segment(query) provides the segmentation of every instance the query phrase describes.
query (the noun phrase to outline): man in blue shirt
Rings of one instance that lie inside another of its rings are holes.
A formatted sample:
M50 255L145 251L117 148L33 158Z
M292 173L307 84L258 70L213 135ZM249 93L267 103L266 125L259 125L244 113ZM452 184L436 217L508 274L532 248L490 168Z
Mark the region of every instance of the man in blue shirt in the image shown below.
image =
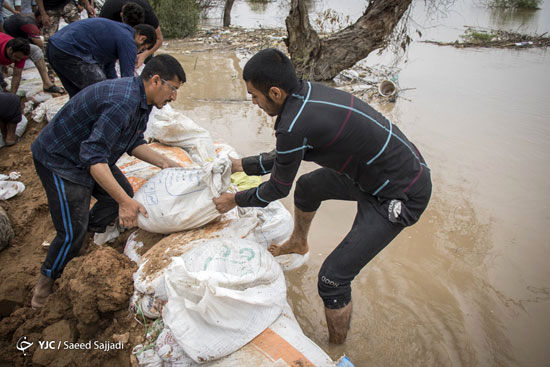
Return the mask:
M179 164L146 146L143 136L152 106L162 108L166 103L176 99L178 87L186 81L184 70L176 59L168 55L160 55L153 58L145 67L140 77L131 77L102 81L86 88L67 103L41 132L31 146L35 167L45 190L52 220L57 232L49 247L46 258L41 267L41 274L34 291L31 306L37 308L43 307L55 279L60 277L67 262L78 254L87 232L104 232L107 226L118 217L120 225L127 228L136 226L138 213L148 216L145 208L132 198L133 192L131 185L115 164L120 157L125 152L161 168L174 167ZM89 210L91 195L97 199L96 204Z
M117 59L119 60L121 77L133 76L138 51L152 47L156 41L156 32L151 26L143 24L138 25L133 28L128 25L102 18L91 18L74 22L63 28L52 36L49 41L46 53L50 64L58 76L71 98L85 87L103 80L116 78L115 64Z

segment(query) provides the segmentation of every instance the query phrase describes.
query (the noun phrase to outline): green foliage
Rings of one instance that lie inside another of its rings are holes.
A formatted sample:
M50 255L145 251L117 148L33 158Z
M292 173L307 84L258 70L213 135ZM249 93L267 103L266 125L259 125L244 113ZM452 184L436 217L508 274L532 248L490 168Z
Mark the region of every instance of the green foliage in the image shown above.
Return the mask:
M159 19L161 29L164 37L167 38L182 38L194 34L198 27L200 12L199 2L195 0L149 0L150 3Z
M529 9L538 9L541 4L543 0L491 0L490 6L495 7L506 8Z

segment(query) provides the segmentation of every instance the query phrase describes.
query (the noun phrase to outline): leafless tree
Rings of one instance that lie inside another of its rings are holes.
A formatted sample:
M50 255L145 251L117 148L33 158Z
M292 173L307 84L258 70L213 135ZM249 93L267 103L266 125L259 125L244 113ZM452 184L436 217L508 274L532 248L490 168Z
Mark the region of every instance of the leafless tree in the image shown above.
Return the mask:
M223 27L229 27L231 22L231 17L230 15L234 0L226 0L225 2L223 18Z
M341 71L351 67L358 61L364 59L373 51L386 46L399 22L409 7L412 0L371 0L363 14L355 23L325 38L320 38L317 32L311 26L305 0L291 0L291 9L286 21L288 36L285 40L288 50L297 72L300 77L313 80L329 80L333 78Z

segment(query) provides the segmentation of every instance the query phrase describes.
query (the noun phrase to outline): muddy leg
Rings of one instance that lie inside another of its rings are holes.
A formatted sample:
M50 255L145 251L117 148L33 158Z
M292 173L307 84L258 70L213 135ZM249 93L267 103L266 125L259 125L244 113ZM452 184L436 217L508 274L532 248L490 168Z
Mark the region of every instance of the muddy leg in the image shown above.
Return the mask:
M293 232L289 240L280 246L272 244L268 247L268 251L274 256L278 256L284 254L295 253L303 255L307 253L309 249L307 242L308 233L311 223L316 212L305 212L295 207L294 226Z
M342 308L338 309L330 309L325 307L325 313L329 335L329 342L335 344L342 344L345 342L350 325L351 316L352 308L352 302L350 301L347 305Z

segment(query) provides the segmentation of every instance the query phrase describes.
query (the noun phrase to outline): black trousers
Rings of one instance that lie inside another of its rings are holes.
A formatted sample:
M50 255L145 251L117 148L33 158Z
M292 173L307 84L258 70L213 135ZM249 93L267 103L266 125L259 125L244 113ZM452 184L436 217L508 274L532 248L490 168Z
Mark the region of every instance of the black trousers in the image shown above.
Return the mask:
M54 173L35 159L34 160L35 168L45 190L52 220L57 233L49 246L46 258L41 267L42 274L55 279L60 277L66 264L74 257L78 255L88 231L93 232L104 232L107 226L118 217L118 203L102 188L96 183L93 188L80 185L67 180ZM115 166L111 166L111 171L115 179L129 195L133 197L133 189L123 173ZM90 204L91 195L98 200L90 211Z
M431 183L429 175L429 170L425 169L416 191L412 189L414 195L407 201L398 200L381 200L363 191L349 178L333 170L326 168L321 168L298 178L294 196L296 208L308 212L316 211L324 200L344 200L357 202L357 213L351 230L341 242L325 260L318 274L318 292L324 303L325 307L332 309L342 308L351 301L351 282L364 266L392 241L405 227L411 225L417 221L427 205L431 194ZM396 206L400 207L400 214L395 217L393 210Z
M46 53L49 63L59 78L63 86L71 98L81 90L88 86L107 79L103 68L98 64L89 63L75 56L68 54L57 48L50 43L47 44Z

